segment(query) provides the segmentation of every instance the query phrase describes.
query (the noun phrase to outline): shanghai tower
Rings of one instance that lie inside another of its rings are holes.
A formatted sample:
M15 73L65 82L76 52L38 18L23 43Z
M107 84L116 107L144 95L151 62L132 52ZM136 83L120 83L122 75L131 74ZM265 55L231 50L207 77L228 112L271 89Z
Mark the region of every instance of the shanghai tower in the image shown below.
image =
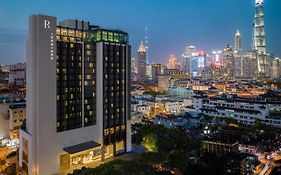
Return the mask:
M258 73L259 78L265 78L267 75L267 69L266 50L266 45L264 21L264 0L255 0L255 16L254 23L253 28L254 26L253 41L253 49L258 52L257 53Z

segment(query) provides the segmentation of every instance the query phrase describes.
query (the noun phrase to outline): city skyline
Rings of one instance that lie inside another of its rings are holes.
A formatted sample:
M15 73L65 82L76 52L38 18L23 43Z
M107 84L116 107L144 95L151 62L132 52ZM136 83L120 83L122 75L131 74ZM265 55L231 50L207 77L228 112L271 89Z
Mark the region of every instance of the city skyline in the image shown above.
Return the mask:
M41 13L56 16L61 20L72 18L76 15L78 19L85 19L107 27L118 26L130 34L130 42L132 46L132 56L137 57L137 49L141 41L145 41L145 31L146 25L149 29L148 33L150 45L150 62L155 62L166 63L170 54L174 55L179 59L184 50L187 45L194 45L200 50L205 50L210 53L213 50L223 49L228 44L233 45L233 36L237 29L242 33L243 53L251 49L252 35L252 26L254 19L254 0L245 1L241 0L230 2L226 0L207 0L200 2L192 0L188 0L175 3L165 1L160 3L159 1L149 2L145 0L138 4L126 0L121 2L115 2L108 0L113 6L107 6L108 3L84 1L84 5L76 9L77 14L70 13L72 9L79 2L71 1L67 1L67 7L65 1L56 2L55 7L51 2L43 1L30 1L30 3L24 3L20 1L16 1L19 5L15 6L7 2L1 2L0 11L0 24L1 22L0 33L1 43L0 48L2 64L11 64L25 61L25 50L28 24L27 21L29 15L37 13ZM281 35L279 32L281 29L281 25L278 21L281 14L278 10L281 5L281 1L265 0L265 19L266 27L268 52L280 57L281 53L279 48ZM21 13L15 13L15 11L21 11ZM104 9L109 12L103 13ZM163 18L167 20L158 20ZM166 44L162 44L168 41L170 41Z

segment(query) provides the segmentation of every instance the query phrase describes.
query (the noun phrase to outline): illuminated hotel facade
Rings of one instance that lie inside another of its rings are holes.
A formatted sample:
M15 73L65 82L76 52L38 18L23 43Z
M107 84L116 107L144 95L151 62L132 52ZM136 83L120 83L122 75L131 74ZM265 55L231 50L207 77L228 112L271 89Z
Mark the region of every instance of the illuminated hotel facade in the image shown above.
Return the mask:
M58 26L55 17L40 15L32 15L29 20L29 35L27 53L27 120L25 129L20 130L20 140L19 163L30 175L47 175L59 173L70 170L81 163L85 166L92 161L102 161L112 156L131 151L130 94L130 82L131 54L127 33L119 30L111 30L92 25L88 22L73 20L62 21Z

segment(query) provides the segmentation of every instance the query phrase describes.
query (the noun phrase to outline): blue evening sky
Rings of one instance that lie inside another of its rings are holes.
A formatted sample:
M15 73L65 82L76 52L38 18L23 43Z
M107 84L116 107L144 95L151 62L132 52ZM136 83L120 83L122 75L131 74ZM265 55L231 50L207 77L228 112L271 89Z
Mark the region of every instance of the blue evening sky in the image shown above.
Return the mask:
M0 64L10 64L25 61L25 44L27 36L28 26L28 15L40 13L53 16L57 16L59 21L71 18L75 18L91 22L97 25L113 28L119 28L126 31L130 34L130 42L132 46L132 54L133 58L141 40L144 40L145 32L145 26L148 26L148 31L150 42L150 56L153 61L157 62L166 63L169 54L174 54L179 58L184 51L187 45L195 45L201 50L205 50L209 52L215 49L222 49L228 43L233 45L233 35L238 28L242 34L243 48L244 51L249 50L251 45L252 25L254 14L254 0L0 0ZM274 53L281 57L281 0L265 0L265 19L268 51Z

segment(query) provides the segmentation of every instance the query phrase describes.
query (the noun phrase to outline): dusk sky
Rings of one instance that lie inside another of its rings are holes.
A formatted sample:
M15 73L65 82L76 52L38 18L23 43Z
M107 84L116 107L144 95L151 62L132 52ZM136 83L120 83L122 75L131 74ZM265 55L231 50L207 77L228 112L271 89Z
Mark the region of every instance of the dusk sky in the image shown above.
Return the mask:
M146 25L148 28L150 46L150 56L153 61L162 63L166 63L167 59L170 54L175 54L179 59L184 50L187 45L194 45L201 50L209 51L222 49L228 44L233 45L233 36L238 28L242 34L243 50L248 51L251 46L252 24L254 16L254 0L137 0L42 0L0 0L0 64L12 64L25 61L25 45L27 37L28 25L28 16L39 13L58 17L58 21L71 18L75 18L90 22L103 27L118 28L128 32L130 36L130 43L132 46L132 56L135 57L137 48L142 40L144 40ZM281 57L281 0L265 0L265 26L268 51L274 54Z

